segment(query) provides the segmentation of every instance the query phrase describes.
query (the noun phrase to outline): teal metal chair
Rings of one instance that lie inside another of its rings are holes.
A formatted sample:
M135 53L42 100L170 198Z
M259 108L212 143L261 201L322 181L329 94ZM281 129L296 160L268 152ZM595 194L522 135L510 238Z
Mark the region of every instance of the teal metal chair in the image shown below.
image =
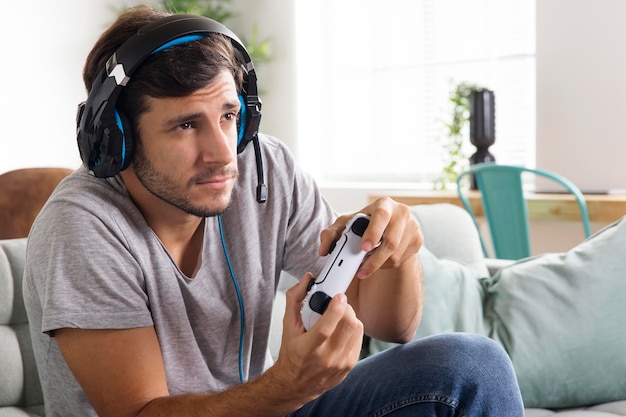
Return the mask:
M591 236L589 216L586 202L582 193L574 183L559 175L549 171L516 166L502 165L495 163L480 163L472 166L457 177L457 186L458 194L466 210L470 213L480 234L477 221L465 191L465 178L475 181L476 186L481 194L483 208L491 237L495 258L504 259L520 259L531 255L528 212L522 185L522 174L526 172L553 180L574 196L580 211L585 237ZM485 256L490 256L487 250L482 235L481 242Z

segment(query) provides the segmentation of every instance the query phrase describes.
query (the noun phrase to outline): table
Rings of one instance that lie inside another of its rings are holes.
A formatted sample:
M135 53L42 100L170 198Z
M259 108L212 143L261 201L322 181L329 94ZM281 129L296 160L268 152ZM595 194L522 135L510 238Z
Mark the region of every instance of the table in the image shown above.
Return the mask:
M529 192L525 194L528 204L528 212L531 220L547 220L580 221L580 216L578 206L574 197L568 194L537 193ZM590 220L596 222L610 223L617 220L626 214L626 194L585 194ZM385 194L395 200L408 205L444 203L448 203L463 207L456 191L401 191ZM483 210L479 191L468 191L467 195L475 215L479 217L483 216ZM384 195L370 195L368 200L372 201Z

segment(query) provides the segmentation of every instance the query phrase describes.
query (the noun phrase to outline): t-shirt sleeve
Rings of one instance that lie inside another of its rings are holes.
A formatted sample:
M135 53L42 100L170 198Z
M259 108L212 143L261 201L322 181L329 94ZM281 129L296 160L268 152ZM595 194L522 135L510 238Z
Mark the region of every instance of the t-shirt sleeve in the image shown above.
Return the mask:
M37 222L29 238L27 254L27 272L35 285L42 312L42 332L51 332L64 327L92 329L113 328L131 328L153 325L141 267L131 253L131 249L122 232L118 229L112 213L99 212L97 207L80 206L60 200L54 203L54 207L49 207Z

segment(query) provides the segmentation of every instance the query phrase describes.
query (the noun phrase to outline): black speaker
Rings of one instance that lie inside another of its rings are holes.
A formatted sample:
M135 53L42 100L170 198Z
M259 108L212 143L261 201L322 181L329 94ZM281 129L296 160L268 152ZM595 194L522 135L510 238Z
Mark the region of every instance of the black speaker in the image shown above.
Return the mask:
M481 90L472 92L470 99L470 142L478 148L483 147L489 147L495 143L495 99L494 92L489 90Z
M495 162L495 156L489 152L489 147L495 143L495 96L493 91L485 89L472 92L470 99L470 141L477 149L475 153L470 157L470 166L478 163ZM476 180L472 177L470 188L477 189Z

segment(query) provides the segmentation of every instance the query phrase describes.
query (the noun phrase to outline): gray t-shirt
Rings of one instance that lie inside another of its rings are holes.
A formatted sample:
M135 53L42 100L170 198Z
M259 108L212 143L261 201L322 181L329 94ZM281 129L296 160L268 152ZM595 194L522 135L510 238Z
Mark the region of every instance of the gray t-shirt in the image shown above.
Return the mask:
M318 272L323 261L317 254L320 230L332 222L335 214L320 194L311 177L299 171L286 147L274 138L262 135L261 143L269 197L266 203L260 204L254 199L257 180L253 149L248 149L239 155L240 176L235 187L231 204L222 216L224 245L221 240L218 218L206 218L202 261L192 280L181 272L131 200L120 178L100 179L92 177L82 167L61 183L37 218L29 237L24 282L24 296L31 327L31 333L48 416L77 416L96 415L81 388L69 370L53 337L54 330L59 328L114 329L154 326L160 343L170 393L216 392L239 382L240 307L228 264L227 254L243 300L245 327L242 351L245 377L260 375L268 366L267 355L271 309L281 269L299 278L305 271Z

